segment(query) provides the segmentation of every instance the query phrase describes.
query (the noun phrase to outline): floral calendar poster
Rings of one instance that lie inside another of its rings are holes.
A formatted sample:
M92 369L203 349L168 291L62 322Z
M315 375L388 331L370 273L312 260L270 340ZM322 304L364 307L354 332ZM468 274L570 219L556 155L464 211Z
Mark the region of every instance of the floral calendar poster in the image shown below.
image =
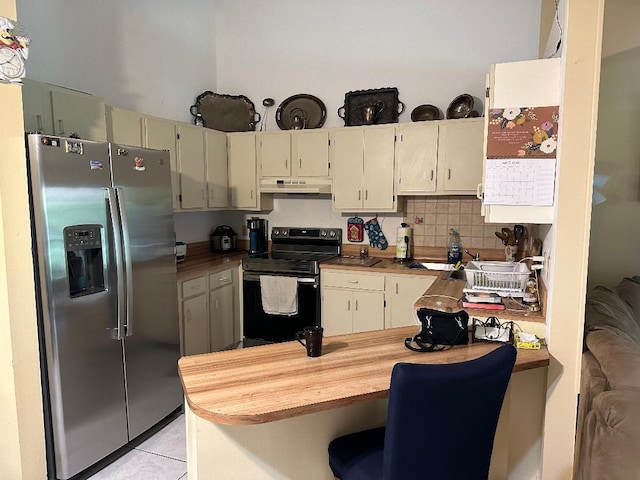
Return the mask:
M495 108L489 110L488 121L487 158L555 158L558 136L559 106L545 106L543 107L527 107Z

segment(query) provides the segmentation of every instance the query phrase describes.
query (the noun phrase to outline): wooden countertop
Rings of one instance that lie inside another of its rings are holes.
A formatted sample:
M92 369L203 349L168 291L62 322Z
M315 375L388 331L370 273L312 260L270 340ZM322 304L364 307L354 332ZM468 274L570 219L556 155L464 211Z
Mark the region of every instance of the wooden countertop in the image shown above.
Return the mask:
M442 352L420 353L410 351L404 345L404 339L417 333L417 327L402 327L393 329L325 337L322 357L306 357L306 350L297 341L183 357L178 361L179 372L187 402L194 413L202 418L216 423L238 425L265 423L388 397L391 369L397 362L427 363L451 363L474 359L496 348L497 344L479 343L455 347ZM547 366L549 362L549 352L544 347L540 350L519 350L514 372Z
M501 318L507 318L514 321L521 320L543 323L545 322L545 316L543 312L532 312L513 301L505 300L505 310L491 310L485 309L463 308L460 300L463 295L463 290L466 285L466 280L448 279L448 272L442 272L434 282L418 300L414 305L416 309L423 307L448 312L456 312L463 309L471 316L482 317L497 316Z
M243 257L249 254L245 251L234 251L236 252L212 253L208 252L191 255L187 251L187 257L183 262L177 263L177 279L181 280L206 273L210 271L219 269L225 267L237 267L241 262Z
M389 258L381 258L380 261L372 266L367 267L363 266L346 264L344 259L339 258L320 263L320 268L327 270L331 269L348 270L356 271L360 273L373 272L379 273L408 274L417 275L438 276L440 271L421 269L413 269L408 267L410 262L401 263Z

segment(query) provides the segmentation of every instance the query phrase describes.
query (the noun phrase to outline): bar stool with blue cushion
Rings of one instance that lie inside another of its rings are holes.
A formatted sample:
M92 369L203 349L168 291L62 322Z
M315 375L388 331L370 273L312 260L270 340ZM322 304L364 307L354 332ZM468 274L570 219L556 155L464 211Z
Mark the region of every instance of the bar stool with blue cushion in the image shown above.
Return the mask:
M397 363L392 370L386 426L336 438L329 445L329 463L334 476L342 480L403 480L422 479L445 480L487 480L493 444L499 415L507 387L516 360L516 349L511 345L504 345L477 359L453 364L423 364Z

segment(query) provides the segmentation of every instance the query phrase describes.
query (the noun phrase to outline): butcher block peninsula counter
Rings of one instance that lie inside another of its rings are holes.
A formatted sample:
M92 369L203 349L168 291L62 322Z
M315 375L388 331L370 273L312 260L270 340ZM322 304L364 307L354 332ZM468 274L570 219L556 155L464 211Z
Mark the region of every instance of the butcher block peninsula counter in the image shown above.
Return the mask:
M391 369L396 362L431 363L452 363L476 358L498 346L494 344L475 344L455 347L446 351L426 354L413 352L404 347L404 339L416 333L418 327L403 327L377 331L325 337L322 357L308 358L305 350L297 341L186 357L179 360L179 370L186 398L188 478L281 479L288 478L331 479L326 450L329 441L339 435L384 424ZM503 408L492 463L492 478L506 478L509 471L525 468L519 462L522 452L537 448L543 412L527 411L528 406L545 403L531 400L531 396L544 396L544 387L549 356L546 349L540 350L519 350L512 380ZM511 418L527 431L515 432ZM534 462L526 468L538 468Z

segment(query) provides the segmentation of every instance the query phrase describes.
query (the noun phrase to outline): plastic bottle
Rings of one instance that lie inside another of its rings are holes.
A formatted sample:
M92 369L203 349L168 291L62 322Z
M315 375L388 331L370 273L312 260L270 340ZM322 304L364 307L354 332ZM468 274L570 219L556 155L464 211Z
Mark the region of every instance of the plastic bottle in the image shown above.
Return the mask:
M462 250L460 238L458 231L454 228L451 228L449 237L448 246L447 261L451 264L455 264L462 260Z

